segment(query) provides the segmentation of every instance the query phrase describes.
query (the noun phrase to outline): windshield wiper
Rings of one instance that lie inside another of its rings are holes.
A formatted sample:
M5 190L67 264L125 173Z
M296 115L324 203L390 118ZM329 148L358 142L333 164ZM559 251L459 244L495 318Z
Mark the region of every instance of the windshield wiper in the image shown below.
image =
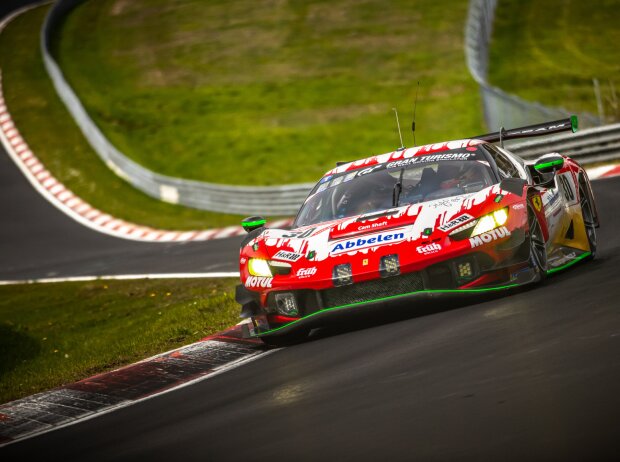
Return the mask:
M393 190L393 206L398 206L399 204L400 195L402 191L402 181L405 169L405 167L403 167L400 172L398 181L395 184Z

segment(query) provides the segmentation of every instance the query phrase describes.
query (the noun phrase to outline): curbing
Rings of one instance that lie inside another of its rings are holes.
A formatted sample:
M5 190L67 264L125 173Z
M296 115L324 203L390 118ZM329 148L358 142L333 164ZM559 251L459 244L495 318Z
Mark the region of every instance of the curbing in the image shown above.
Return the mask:
M237 325L225 331L205 338L197 342L144 360L124 367L51 390L0 405L0 447L90 419L159 395L202 381L260 358L277 350L267 350L262 341L241 339L241 328Z
M242 186L218 184L172 177L160 174L143 167L120 152L105 136L89 116L79 98L64 78L62 71L52 55L50 48L52 37L70 11L85 0L58 0L48 12L41 34L41 50L45 67L60 98L92 147L100 158L119 176L151 197L200 209L218 212L253 215L262 214L284 216L296 213L314 184L309 183L273 186Z
M236 236L246 234L241 226L234 226L218 229L186 231L162 230L135 224L109 215L93 207L69 190L52 175L30 149L27 143L21 136L11 117L5 102L3 94L2 77L0 73L0 140L11 158L36 190L54 206L81 224L99 232L120 238L131 240L151 242L173 242L202 241ZM274 227L281 227L291 225L292 219L274 221L268 225Z

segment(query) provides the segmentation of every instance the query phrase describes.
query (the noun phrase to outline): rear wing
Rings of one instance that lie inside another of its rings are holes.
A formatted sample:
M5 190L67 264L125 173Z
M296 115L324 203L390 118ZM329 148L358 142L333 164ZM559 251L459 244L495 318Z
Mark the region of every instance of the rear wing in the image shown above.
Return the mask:
M578 128L578 121L577 116L573 115L568 118L522 127L507 130L502 127L499 131L473 137L471 139L478 139L493 143L498 142L502 143L507 140L546 135L564 131L569 131L576 132Z

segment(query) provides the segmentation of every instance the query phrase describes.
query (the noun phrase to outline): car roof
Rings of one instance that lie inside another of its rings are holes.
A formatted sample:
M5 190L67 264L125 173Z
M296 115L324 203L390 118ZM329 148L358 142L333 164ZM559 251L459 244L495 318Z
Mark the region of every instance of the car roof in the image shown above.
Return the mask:
M482 140L476 139L463 139L431 144L398 150L365 158L339 165L333 169L325 173L323 177L327 176L355 170L364 167L391 162L396 160L405 159L421 155L425 155L445 151L462 148L466 148L488 143Z

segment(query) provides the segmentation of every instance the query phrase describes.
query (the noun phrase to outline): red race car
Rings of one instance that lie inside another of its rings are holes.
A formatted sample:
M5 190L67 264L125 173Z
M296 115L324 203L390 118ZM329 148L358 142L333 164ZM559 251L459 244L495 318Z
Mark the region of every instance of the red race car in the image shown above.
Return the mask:
M493 133L473 138L404 149L340 165L325 174L312 190L299 211L291 229L267 229L263 217L244 219L243 226L248 231L240 250L240 274L242 284L237 287L236 299L242 306L242 316L251 320L243 325L244 337L261 338L267 344L282 344L304 336L335 312L353 310L362 305L440 293L462 293L500 290L538 281L583 259L593 258L596 252L596 232L599 222L590 182L584 169L573 160L557 153L547 154L531 162L526 162L508 150L492 144L506 140L576 129L576 117L568 119Z

